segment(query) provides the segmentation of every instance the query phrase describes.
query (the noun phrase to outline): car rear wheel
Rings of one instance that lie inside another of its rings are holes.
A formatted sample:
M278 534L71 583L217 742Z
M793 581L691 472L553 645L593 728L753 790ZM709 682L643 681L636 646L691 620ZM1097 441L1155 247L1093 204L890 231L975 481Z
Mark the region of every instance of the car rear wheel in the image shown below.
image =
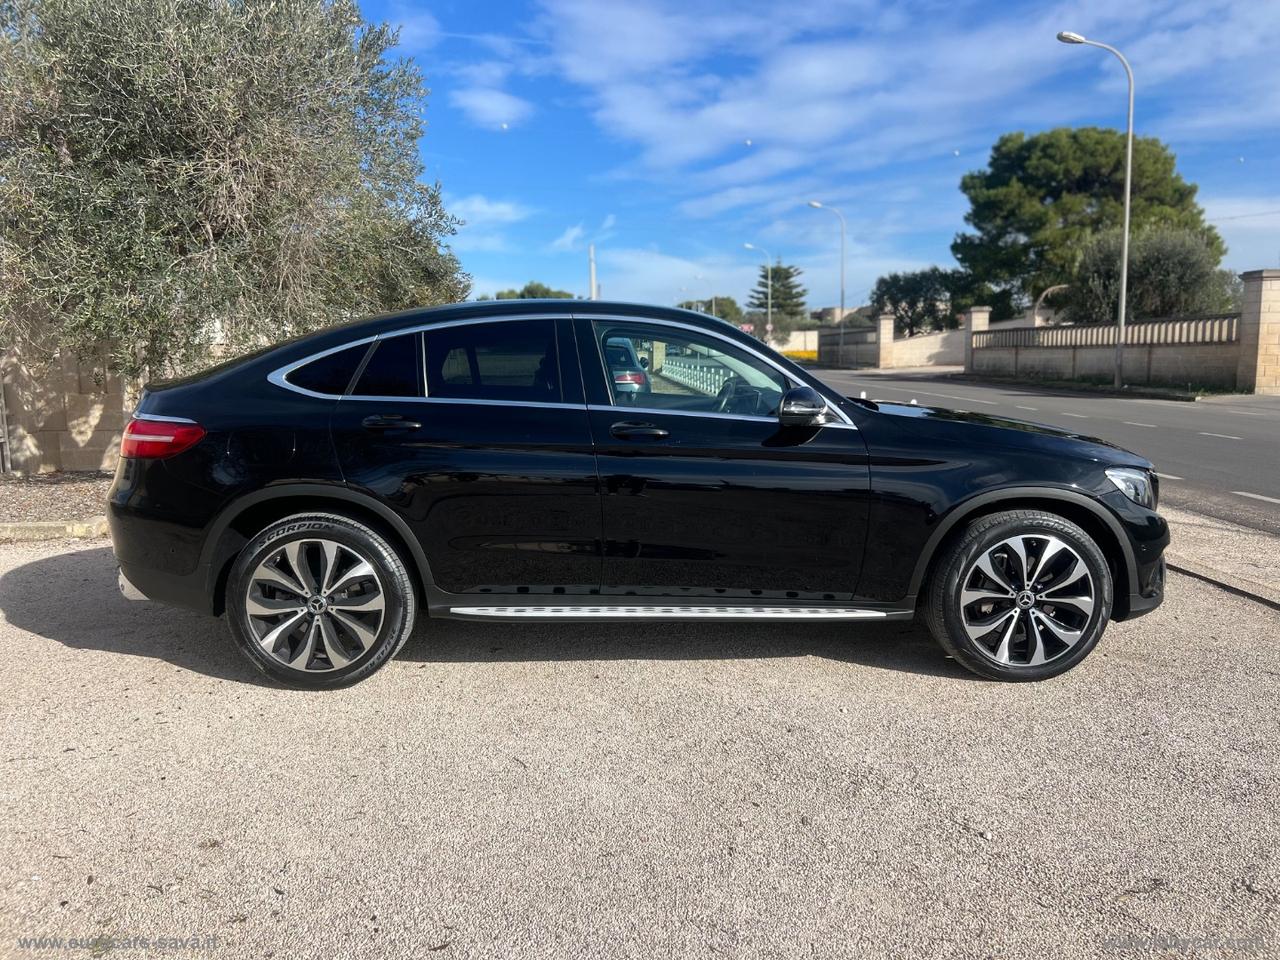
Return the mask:
M380 534L356 520L333 514L302 514L281 519L258 534L239 555L228 582L226 604L230 629L238 646L254 665L279 683L304 690L349 686L371 675L396 654L411 633L415 611L415 594L404 561Z
M983 517L971 524L941 558L928 590L925 618L930 630L947 653L972 672L994 679L1018 681L1047 679L1067 671L1083 660L1098 642L1109 620L1113 599L1113 580L1105 558L1092 538L1076 524L1051 513L1017 509Z

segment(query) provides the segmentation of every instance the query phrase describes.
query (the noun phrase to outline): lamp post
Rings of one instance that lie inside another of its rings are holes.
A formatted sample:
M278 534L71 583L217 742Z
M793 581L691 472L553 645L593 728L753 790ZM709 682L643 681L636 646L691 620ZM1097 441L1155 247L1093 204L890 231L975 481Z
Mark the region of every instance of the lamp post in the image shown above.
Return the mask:
M845 306L845 284L846 240L847 226L845 218L839 210L833 207L827 206L816 200L809 200L808 206L815 209L824 209L830 211L838 217L840 222L840 295L838 323L838 362L843 362L844 332Z
M767 304L766 337L758 338L767 343L767 339L772 330L772 265L773 259L771 254L763 248L748 242L742 245L746 249L755 251L764 254L766 266Z
M1118 304L1114 386L1119 390L1123 385L1123 361L1126 307L1133 148L1134 78L1130 64L1119 50L1105 43L1087 39L1083 35L1068 31L1062 31L1057 34L1058 41L1068 44L1093 46L1110 52L1119 59L1125 70L1128 82L1128 105L1122 243L1119 306Z
M709 313L712 317L716 316L715 303L714 285L710 279L704 275L695 275L695 279L707 283L710 292L709 303Z

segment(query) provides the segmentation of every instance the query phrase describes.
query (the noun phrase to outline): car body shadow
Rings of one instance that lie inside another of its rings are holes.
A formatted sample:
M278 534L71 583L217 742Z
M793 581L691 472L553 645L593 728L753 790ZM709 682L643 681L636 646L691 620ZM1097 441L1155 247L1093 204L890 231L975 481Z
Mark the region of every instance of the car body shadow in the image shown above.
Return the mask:
M420 623L397 659L421 663L537 661L766 659L811 656L874 668L937 676L978 680L946 657L921 625L909 622L879 624L734 622L479 623L434 619ZM18 567L0 577L0 608L11 625L76 649L94 649L123 655L155 658L187 670L225 680L254 684L269 684L236 649L221 620L161 604L130 602L118 594L115 560L109 547L65 551Z

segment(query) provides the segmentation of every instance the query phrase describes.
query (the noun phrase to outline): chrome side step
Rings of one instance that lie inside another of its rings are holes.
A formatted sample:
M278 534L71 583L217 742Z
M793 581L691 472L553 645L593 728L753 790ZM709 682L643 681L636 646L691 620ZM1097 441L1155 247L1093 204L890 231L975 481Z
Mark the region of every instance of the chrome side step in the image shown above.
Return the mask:
M530 605L526 606L458 606L448 608L449 615L457 618L494 619L595 620L610 619L682 620L687 619L731 620L872 620L886 618L891 612L856 608L714 605L563 605L553 606Z

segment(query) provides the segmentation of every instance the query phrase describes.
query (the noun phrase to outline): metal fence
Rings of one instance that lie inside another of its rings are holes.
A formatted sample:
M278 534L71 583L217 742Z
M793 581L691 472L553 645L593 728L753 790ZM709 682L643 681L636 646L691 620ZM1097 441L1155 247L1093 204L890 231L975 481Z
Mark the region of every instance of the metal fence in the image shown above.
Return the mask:
M733 372L723 364L713 359L690 357L675 357L667 355L660 371L662 376L705 395L716 395L726 380L733 376Z
M1233 343L1238 339L1239 313L1229 313L1197 317L1144 321L1125 325L1125 345L1163 345ZM974 349L994 347L1095 347L1114 346L1116 342L1116 328L1114 324L1058 326L981 331L971 335Z

